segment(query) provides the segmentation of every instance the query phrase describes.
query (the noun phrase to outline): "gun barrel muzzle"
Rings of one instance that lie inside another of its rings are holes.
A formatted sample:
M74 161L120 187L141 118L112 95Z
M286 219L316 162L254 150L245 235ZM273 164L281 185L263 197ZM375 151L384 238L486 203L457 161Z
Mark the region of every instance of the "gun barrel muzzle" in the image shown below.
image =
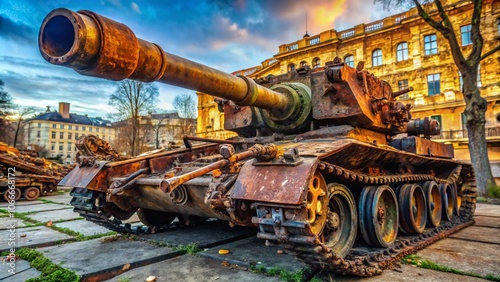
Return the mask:
M287 95L271 90L257 84L252 80L245 77L238 77L166 52L158 45L138 38L127 26L90 11L82 11L74 12L64 8L60 8L49 13L42 23L39 34L39 49L44 59L53 64L65 66L72 68L80 74L114 80L130 79L146 82L157 81L201 92L233 101L237 104L244 106L254 106L266 109L273 109L284 110L292 106L292 101Z

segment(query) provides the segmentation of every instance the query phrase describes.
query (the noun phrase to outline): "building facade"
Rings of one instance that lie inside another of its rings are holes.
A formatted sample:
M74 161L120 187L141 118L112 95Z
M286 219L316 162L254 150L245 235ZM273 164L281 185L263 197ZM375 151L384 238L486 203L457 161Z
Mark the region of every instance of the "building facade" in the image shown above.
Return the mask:
M75 144L75 140L84 135L92 134L110 143L115 142L115 131L110 122L99 118L90 118L85 115L81 115L70 113L70 103L59 102L59 111L52 111L48 108L46 112L36 116L24 122L24 144L27 144L29 150L36 148L46 150L48 154L48 158L60 158L64 164L74 164L77 151Z
M253 78L259 78L292 72L304 65L314 68L323 66L337 56L352 67L357 67L358 63L364 62L364 68L380 78L389 82L395 91L411 86L415 90L401 97L399 101L413 106L412 113L414 118L422 118L428 116L441 122L442 134L433 139L454 144L456 159L469 160L467 135L463 113L465 106L462 93L462 78L453 60L447 40L439 33L422 20L414 7L409 11L388 17L381 20L365 24L360 24L344 31L329 30L310 36L306 35L302 39L279 46L279 53L266 60L259 66L237 71L232 74L244 75ZM500 150L494 145L500 141L500 51L481 61L478 82L481 93L488 103L486 128L489 144L490 160L500 160ZM454 26L455 32L466 56L472 47L470 18L472 18L472 3L468 1L459 1L453 0L447 5L448 15ZM483 53L500 44L500 1L487 0L483 2L481 32L484 39ZM211 134L208 129L224 134L219 127L212 126L210 121L223 120L221 113L216 112L217 103L211 104L207 95L199 94L198 131L207 136Z
M137 152L142 153L156 149L167 148L171 148L182 144L183 135L196 135L196 126L197 120L192 118L180 118L177 112L169 112L167 113L152 113L139 117L139 141L137 144ZM132 141L132 121L128 119L113 123L112 125L116 132L116 136L119 136L111 146L122 154L130 154Z

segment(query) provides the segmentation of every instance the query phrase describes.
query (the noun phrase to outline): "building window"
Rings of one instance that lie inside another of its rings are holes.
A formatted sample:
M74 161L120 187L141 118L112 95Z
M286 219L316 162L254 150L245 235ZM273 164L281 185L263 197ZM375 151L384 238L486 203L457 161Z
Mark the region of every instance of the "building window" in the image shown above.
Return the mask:
M91 127L89 127L89 132L92 132L93 130L93 128Z
M381 66L382 64L382 51L381 49L377 49L373 51L372 56L372 67Z
M41 132L39 131L37 131L36 137L39 138L40 138L40 136Z
M442 120L441 115L432 115L434 116L430 116L430 118L435 120L438 121L439 124L442 130Z
M79 131L77 130L79 130L79 126L75 126L75 130Z
M288 45L287 47L287 51L291 51L299 49L298 48L298 44L291 44L293 45Z
M300 62L300 67L304 67L308 64L304 61Z
M312 62L313 69L314 68L319 68L321 66L321 62L319 58L314 58Z
M477 78L477 86L480 87L482 86L481 79L481 69L479 64L478 63Z
M59 151L63 151L63 142L59 142Z
M460 28L461 32L462 46L466 46L472 44L471 33L471 25L465 25L467 26L463 26Z
M435 95L440 93L440 74L432 74L427 76L428 95L431 96Z
M71 152L72 148L72 144L73 143L69 142L67 144L67 151L70 152Z
M288 67L288 72L292 72L295 71L295 65L293 64L289 64Z
M77 140L79 135L77 134L79 133L75 133L75 140Z
M397 45L397 60L398 62L408 60L408 44L407 42L403 42Z
M52 128L56 129L55 128L58 126L56 124L52 124Z
M309 40L309 44L312 45L320 43L320 38L318 37L314 37L316 38L313 38Z
M55 139L56 137L56 132L52 131L51 133L52 139Z
M72 125L68 125L68 129L71 130L72 130Z
M105 133L107 131L104 129L103 128L102 133Z
M354 68L354 59L353 55L347 55L344 59L345 64L349 66Z
M497 18L497 28L498 34L500 37L500 18Z
M399 80L398 83L398 90L400 90L407 89L408 87L408 80L406 79L404 80ZM400 98L404 99L408 98L408 93L406 93L398 97L402 97Z
M466 115L467 114L463 113L461 115L461 125L463 130L466 129L467 124L467 120Z
M458 72L459 76L459 89L462 93L463 91L463 78L460 71Z
M102 138L104 141L106 138L106 136L104 134Z
M71 141L72 137L72 133L68 133L68 139L70 139Z
M99 128L96 128L96 132L99 132Z
M37 127L40 128L41 128L41 123L37 123Z
M82 131L86 131L86 127L84 126L82 126Z
M51 142L51 151L55 151L55 142Z
M426 56L429 55L437 54L437 39L436 34L432 34L424 37L424 53Z
M63 139L64 137L64 133L62 132L60 132L59 139Z
M64 129L64 125L62 123L60 126L60 129Z

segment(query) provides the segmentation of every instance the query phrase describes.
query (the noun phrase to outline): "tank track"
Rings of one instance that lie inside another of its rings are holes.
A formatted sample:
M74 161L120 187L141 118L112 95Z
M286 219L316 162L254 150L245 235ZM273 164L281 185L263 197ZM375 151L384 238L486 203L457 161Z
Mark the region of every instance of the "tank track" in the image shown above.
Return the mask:
M131 224L125 223L125 224L120 220L109 216L104 208L96 206L96 199L103 200L104 193L96 191L88 190L84 188L73 188L70 194L73 198L70 203L74 207L74 211L79 213L85 219L113 231L123 234L132 234L136 235L152 233L151 230L138 227L132 228Z
M286 245L288 253L293 254L300 260L310 265L316 265L326 270L344 275L348 274L365 277L381 274L382 270L398 264L401 258L417 251L474 223L473 218L473 213L475 209L477 191L474 180L462 183L462 205L460 211L460 216L454 215L451 221L445 222L438 227L425 230L422 234L414 235L399 235L393 247L387 248L375 248L356 245L345 258L339 257L327 246L317 239L313 240L304 240L300 243ZM104 202L104 193L80 188L73 188L70 194L73 198L70 204L75 207L74 211L79 213L85 219L118 233L140 235L161 232L176 228L169 227L159 230L154 230L142 228L132 228L130 224L125 224L120 220L111 216L101 207L96 206L96 198L102 197ZM450 184L456 182L459 178L462 167L459 165L453 170L448 178L438 178L430 174L408 175L370 176L343 168L326 162L319 162L318 169L324 174L328 174L349 182L368 184L387 184L399 182L434 181L438 183L446 183ZM271 237L276 234L267 234ZM302 224L307 227L307 222Z
M316 265L328 271L345 275L348 274L365 277L381 274L383 269L399 264L401 258L417 251L474 223L472 215L475 209L477 190L474 181L463 183L462 194L462 205L460 211L460 216L454 215L451 221L443 222L439 227L426 229L422 234L414 235L399 235L397 240L391 248L378 248L368 247L357 243L345 258L338 257L331 249L316 238L312 240L305 238L299 242L286 245L288 253L293 254L300 260L310 265ZM459 164L446 179L438 178L430 174L410 175L370 176L352 171L326 162L320 162L318 169L324 174L329 174L345 181L367 184L388 184L397 182L434 181L438 183L452 183L458 180L462 168ZM276 237L275 234L262 234L269 238ZM301 226L309 226L304 221ZM296 233L290 230L290 234Z

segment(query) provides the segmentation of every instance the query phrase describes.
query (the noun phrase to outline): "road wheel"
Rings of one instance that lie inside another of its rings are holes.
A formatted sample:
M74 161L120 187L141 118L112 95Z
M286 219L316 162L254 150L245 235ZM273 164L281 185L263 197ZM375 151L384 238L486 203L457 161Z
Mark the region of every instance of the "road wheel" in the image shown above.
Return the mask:
M433 181L426 181L423 186L424 192L426 196L427 208L428 217L427 224L428 227L436 227L440 225L442 216L442 211L443 207L442 206L441 193L437 184Z
M16 201L20 199L21 195L21 190L18 188L13 189L14 192L9 192L13 190L12 189L8 189L4 191L3 196L4 200L8 202L13 200ZM14 198L11 197L12 193L14 193Z
M40 196L40 190L36 187L28 187L24 192L24 198L29 201L32 201L36 199Z
M400 222L400 226L404 232L412 234L417 233L422 233L424 230L426 225L427 213L426 202L424 192L422 188L416 184L405 184L397 188L397 190Z
M328 218L321 238L326 246L332 249L336 255L343 258L349 253L355 241L357 232L358 220L356 205L355 199L347 187L343 185L335 183L330 183L327 188L329 201L328 206Z
M360 195L359 206L360 228L362 236L365 241L368 245L385 247L389 247L396 241L399 224L398 206L395 194L391 188L385 184L381 186L367 186L363 188Z

